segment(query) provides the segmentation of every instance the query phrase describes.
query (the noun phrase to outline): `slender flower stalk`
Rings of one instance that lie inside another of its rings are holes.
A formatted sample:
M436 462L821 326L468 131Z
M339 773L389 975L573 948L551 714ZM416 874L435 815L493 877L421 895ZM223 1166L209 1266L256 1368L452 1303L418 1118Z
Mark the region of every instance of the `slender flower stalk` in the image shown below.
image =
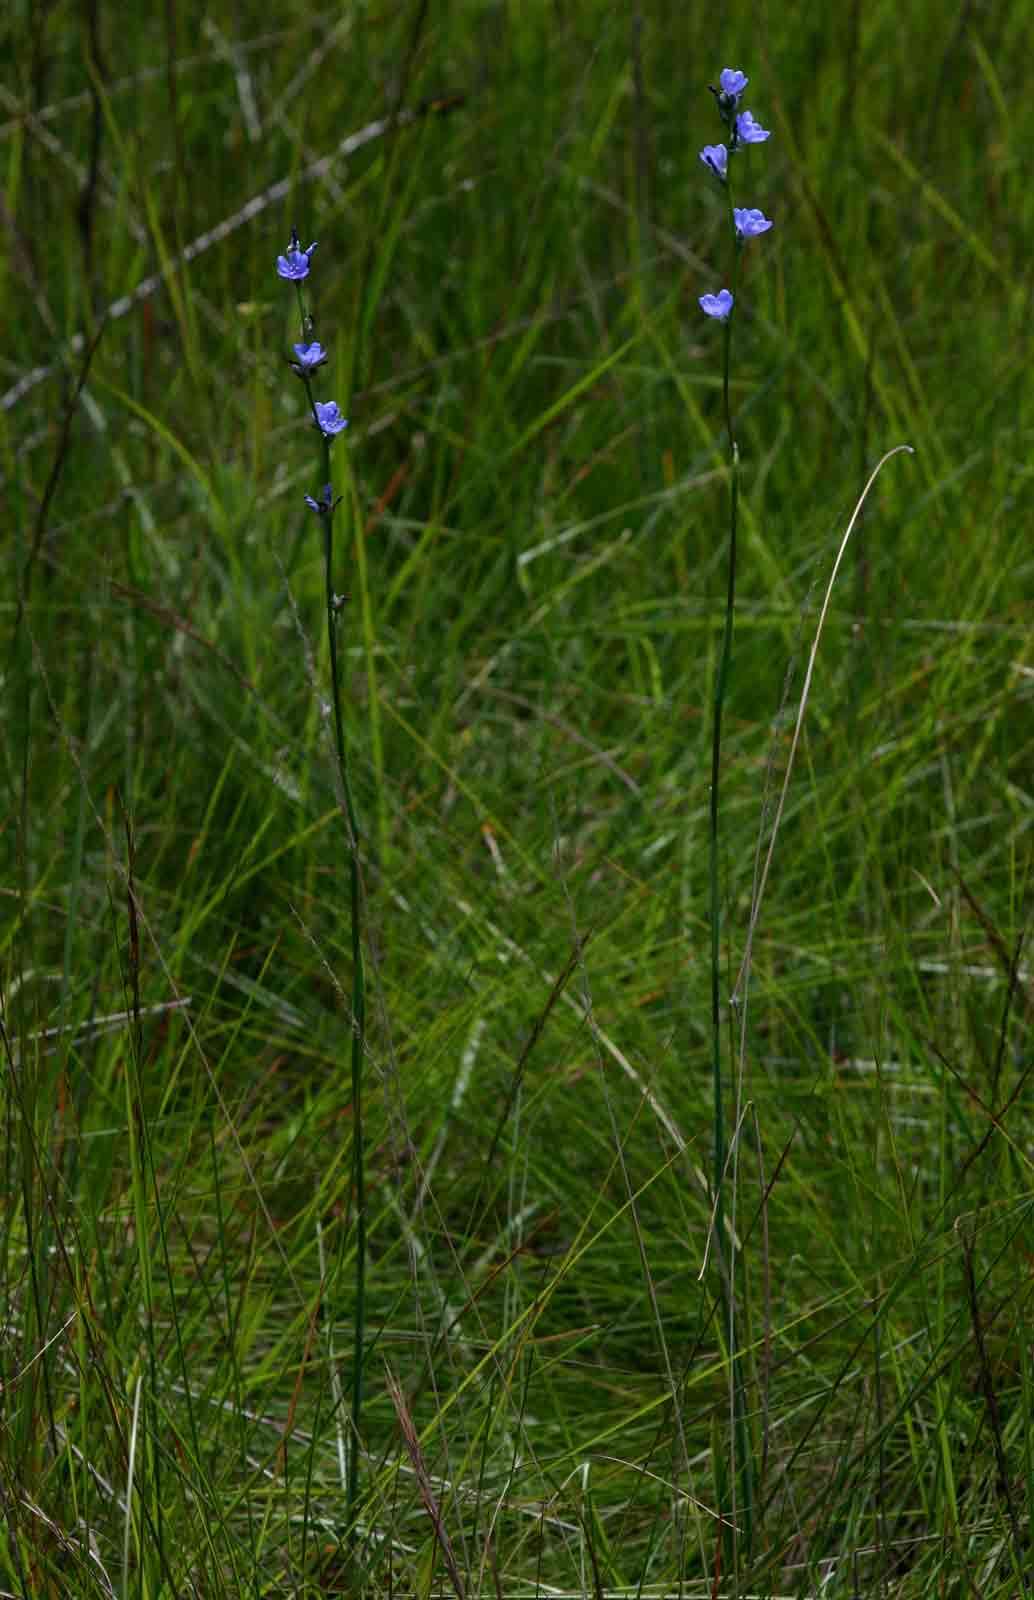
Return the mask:
M713 701L710 803L709 876L713 1100L713 1221L715 1249L719 1264L728 1326L733 1415L743 1499L737 1513L742 1517L749 1550L753 1495L748 1432L735 1321L734 1264L726 1251L724 1189L726 1154L722 1061L721 950L721 901L719 877L721 755L723 715L731 665L736 593L739 480L739 453L730 398L731 346L741 258L744 243L769 231L773 224L760 209L736 207L733 198L732 172L735 158L744 147L765 142L771 136L739 103L749 80L741 70L725 68L720 75L718 88L712 88L718 113L726 128L727 143L705 146L699 157L725 189L733 254L730 288L700 296L701 311L722 326L722 409L729 460L729 521L725 618Z
M335 401L317 402L312 389L312 375L328 360L324 349L313 337L314 327L302 287L316 243L301 251L296 233L292 233L289 249L277 259L278 276L295 284L301 328L301 341L293 346L292 369L302 382L319 441L321 490L317 496L304 495L304 503L319 519L323 537L325 596L336 758L348 834L352 962L351 1088L353 1135L352 1181L356 1234L351 1407L351 1428L347 1460L346 1513L349 1541L355 1544L359 1503L359 1464L362 1435L363 1380L365 1353L365 1290L367 1243L362 1065L365 1052L366 1018L365 972L362 933L362 885L360 867L360 831L350 778L345 741L337 639L338 618L347 598L336 594L333 587L334 517L339 501L332 490L331 447L335 438L349 426Z

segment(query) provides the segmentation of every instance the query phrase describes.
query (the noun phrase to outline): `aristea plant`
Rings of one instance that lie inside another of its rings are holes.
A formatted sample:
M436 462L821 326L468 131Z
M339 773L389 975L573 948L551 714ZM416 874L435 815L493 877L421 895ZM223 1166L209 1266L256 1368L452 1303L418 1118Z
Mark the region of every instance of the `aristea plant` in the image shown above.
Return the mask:
M738 107L749 80L742 70L727 68L720 73L718 88L710 87L727 134L727 143L704 146L699 158L725 189L733 256L732 287L698 297L703 313L723 326L723 409L729 461L729 529L726 610L713 707L710 807L710 900L713 1097L713 1149L712 1194L714 1235L727 1328L735 1433L735 1479L739 1477L739 1500L726 1527L739 1523L748 1552L752 1537L753 1473L739 1344L735 1321L735 1262L726 1239L723 1192L726 1156L721 1049L723 1022L720 994L721 969L720 958L721 906L719 887L719 839L722 718L731 661L736 585L739 452L731 414L729 381L731 342L741 252L746 242L769 231L774 225L759 208L741 208L733 204L732 170L735 158L746 147L767 142L771 134L757 122L751 112ZM733 1545L726 1566L735 1568L738 1553ZM735 1242L735 1226L729 1237Z
M317 402L312 391L312 375L328 361L322 345L313 338L314 320L306 305L302 283L308 276L316 242L303 251L293 229L289 248L277 258L277 275L295 285L301 328L301 341L293 345L294 359L288 362L304 386L307 402L319 439L321 489L317 495L304 494L304 505L318 517L323 534L325 593L336 754L344 816L349 837L352 956L351 1080L353 1135L352 1171L356 1268L353 1322L351 1416L346 1487L346 1514L349 1540L354 1546L357 1530L365 1342L365 1283L367 1248L362 1072L366 1033L365 978L362 932L362 884L360 870L360 835L347 762L339 678L336 623L346 599L333 592L333 523L339 500L334 494L330 462L332 441L349 426L336 401Z

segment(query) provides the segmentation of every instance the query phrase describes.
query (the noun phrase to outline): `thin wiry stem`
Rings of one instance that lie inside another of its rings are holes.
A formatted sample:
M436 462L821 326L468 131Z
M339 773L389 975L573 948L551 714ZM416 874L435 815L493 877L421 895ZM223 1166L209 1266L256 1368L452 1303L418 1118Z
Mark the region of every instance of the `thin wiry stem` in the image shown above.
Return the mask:
M715 1224L717 1238L721 1241L723 1224L722 1181L725 1164L725 1149L721 1062L720 944L721 910L719 875L721 744L724 706L730 667L734 624L737 558L739 452L734 432L729 393L732 311L723 330L723 404L730 461L729 525L726 604L721 650L716 678L713 711L710 801L710 863L711 990L713 1071L714 1081L714 1131L713 1176L716 1203ZM739 250L737 246L734 285L738 274Z
M352 958L351 1083L353 1134L352 1180L356 1234L351 1411L351 1428L346 1485L346 1518L350 1544L356 1543L359 1501L359 1464L362 1433L363 1384L365 1350L367 1227L362 1071L366 1034L366 991L362 931L362 881L360 867L360 828L350 779L345 740L336 627L341 606L333 587L334 517L336 506L331 475L330 450L332 439L322 428L308 372L300 372L321 447L320 497L317 503L323 536L325 599L336 758L349 845L349 872ZM314 330L300 282L297 291L303 341L311 340Z
M735 1485L737 1459L743 1494L742 1508L733 1503L732 1522L742 1515L746 1549L750 1551L753 1507L753 1478L736 1318L734 1236L726 1249L724 1187L727 1153L726 1148L722 1054L723 1009L721 1003L721 899L719 875L721 746L724 707L730 672L735 614L739 484L739 450L735 434L730 395L731 346L742 242L736 229L731 184L727 175L725 185L734 249L731 310L723 325L723 409L729 461L729 523L725 617L715 688L712 728L709 873L710 889L712 1060L713 1085L713 1227L722 1294L725 1308L730 1366L730 1406L734 1456L731 1477ZM729 1552L735 1565L738 1552L734 1544Z
M350 1537L355 1540L359 1493L358 1485L365 1344L365 1287L367 1240L362 1074L366 1024L365 972L362 942L362 890L359 855L360 835L345 749L336 632L338 608L333 589L333 498L321 514L324 538L326 604L336 750L349 836L350 858L349 868L353 974L352 1011L351 1082L353 1117L353 1185L356 1231L356 1267L353 1323L352 1432L348 1463L346 1506ZM330 483L329 440L323 437L324 483Z

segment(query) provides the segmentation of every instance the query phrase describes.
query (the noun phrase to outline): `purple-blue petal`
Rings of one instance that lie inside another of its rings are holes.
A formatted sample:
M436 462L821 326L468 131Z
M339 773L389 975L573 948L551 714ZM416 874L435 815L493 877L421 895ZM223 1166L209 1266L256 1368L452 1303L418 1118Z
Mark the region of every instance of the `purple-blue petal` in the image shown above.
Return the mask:
M317 340L309 343L297 343L292 346L297 359L297 368L310 371L327 361L327 354Z
M306 505L314 512L319 515L325 515L332 511L335 504L332 485L328 483L324 486L318 499L307 494L303 497Z
M733 308L734 298L730 291L723 289L716 295L707 293L699 298L699 304L706 315L721 321L727 320Z
M315 241L305 250L300 250L293 243L286 253L277 257L277 271L279 276L289 281L300 281L308 275L310 258L316 247Z
M736 116L736 132L739 142L746 144L765 142L770 136L770 131L765 129L755 121L752 113L748 110Z
M734 208L733 214L736 230L742 238L749 238L757 236L769 230L773 225L772 220L766 218L761 210L756 208Z
M325 403L315 402L314 408L317 422L324 437L331 438L344 430L348 425L348 420L342 415L336 402L331 401Z
M728 154L725 144L707 145L700 151L700 161L717 174L720 178L724 178L727 170Z
M738 99L748 84L749 80L741 70L725 68L720 72L719 83L722 93L734 100Z

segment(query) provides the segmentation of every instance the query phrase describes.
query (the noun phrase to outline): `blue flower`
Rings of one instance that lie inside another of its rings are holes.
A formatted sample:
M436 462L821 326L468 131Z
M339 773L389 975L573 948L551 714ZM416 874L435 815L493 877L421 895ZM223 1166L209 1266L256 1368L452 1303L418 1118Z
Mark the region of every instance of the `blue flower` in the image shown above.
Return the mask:
M706 315L723 322L727 320L733 308L734 298L731 292L723 288L717 295L707 293L699 298L699 304Z
M721 93L726 99L734 104L738 101L749 81L748 77L740 70L725 68L720 72L719 82Z
M752 113L748 110L737 115L735 121L735 129L738 142L745 144L750 144L764 142L771 136L769 131L760 126L755 120Z
M322 516L328 515L338 502L334 498L332 485L328 483L324 487L319 497L315 498L307 494L304 497L305 504L316 514Z
M291 244L286 253L277 257L277 273L284 279L290 281L300 281L308 275L310 258L316 247L315 241L305 251L298 248L297 235L293 235Z
M733 208L733 214L736 231L741 238L749 238L757 236L767 231L773 226L773 222L765 217L762 211L756 208Z
M331 401L326 403L314 402L314 409L317 423L324 438L332 438L348 427L348 420L342 416L336 402Z
M727 169L728 153L725 144L707 145L700 151L700 160L714 172L720 179L724 180Z
M299 376L303 377L310 374L327 360L327 354L318 342L314 341L310 343L297 343L292 346L297 360L290 363L293 369Z

